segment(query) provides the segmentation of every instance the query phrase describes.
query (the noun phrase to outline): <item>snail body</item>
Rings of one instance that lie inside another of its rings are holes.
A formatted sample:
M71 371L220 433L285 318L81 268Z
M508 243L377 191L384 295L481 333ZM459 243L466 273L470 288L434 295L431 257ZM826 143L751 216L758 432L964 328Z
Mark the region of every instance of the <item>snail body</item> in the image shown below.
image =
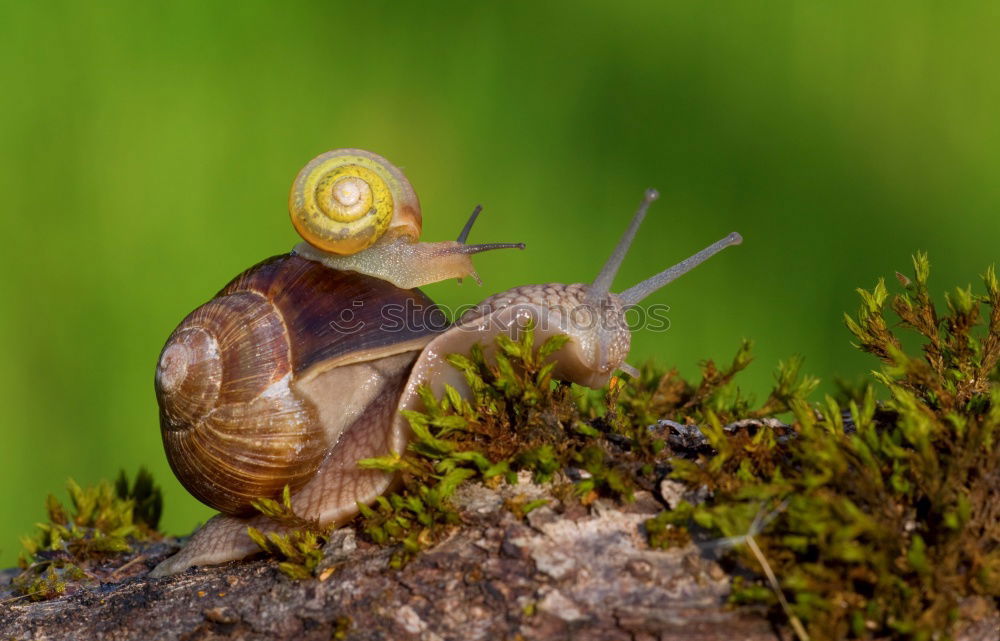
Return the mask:
M276 497L288 485L296 514L324 525L344 523L393 484L392 474L357 467L357 460L404 451L410 434L400 409L422 409L418 388L425 383L439 394L447 383L468 396L464 379L444 361L449 353L466 353L477 342L489 353L498 332L514 336L531 321L540 335L568 334L571 340L555 354L554 378L594 387L605 386L615 370L635 371L624 363L631 343L624 310L741 237L734 233L681 263L618 295L608 290L655 192L648 193L614 254L593 284L524 286L489 297L448 328L442 312L416 287L448 278L477 277L469 256L484 250L524 246L510 243L471 245L464 243L478 208L457 241L419 243L421 216L415 193L402 172L374 153L351 149L328 152L311 161L294 181L288 204L293 224L306 241L289 254L270 258L242 273L180 323L161 352L155 380L164 445L172 470L192 495L221 512L196 532L183 550L153 569L153 576L173 574L189 567L241 559L257 550L247 534L247 526L273 531L281 528L262 515L253 516L252 499ZM406 319L388 321L388 310L406 311Z

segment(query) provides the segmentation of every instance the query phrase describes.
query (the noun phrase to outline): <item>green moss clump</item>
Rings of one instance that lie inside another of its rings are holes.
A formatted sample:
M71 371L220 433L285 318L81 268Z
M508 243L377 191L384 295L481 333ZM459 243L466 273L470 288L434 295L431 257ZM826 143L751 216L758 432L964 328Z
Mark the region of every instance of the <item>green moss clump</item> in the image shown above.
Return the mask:
M335 641L346 639L351 631L353 626L352 620L349 616L343 615L334 619L334 626L331 632L331 639Z
M686 546L692 542L691 535L677 516L676 512L664 511L657 516L646 521L645 526L648 542L653 547L663 549Z
M278 560L278 568L290 578L299 580L312 578L323 558L323 548L328 541L331 527L323 527L316 521L305 519L295 514L292 506L290 486L285 485L281 501L266 498L253 501L252 505L259 512L286 528L286 533L265 533L253 527L248 527L248 535L264 552Z
M1000 286L992 269L984 274L985 295L959 288L946 297L946 310L937 309L928 292L929 263L925 254L914 256L914 278L899 277L904 291L891 298L882 280L870 291L860 290L862 309L846 323L863 350L879 357L884 366L873 376L890 397L877 404L873 385L854 392L846 402L847 424L840 404L830 397L818 406L789 402L795 418L792 438L778 439L767 430L739 439L723 430L718 415L708 411L704 431L714 450L692 461L675 461L671 476L694 487L708 486L712 498L700 505L683 504L646 524L653 544L684 543L664 534L666 526L701 529L732 543L729 560L758 575L763 569L748 547L738 543L751 534L777 578L792 615L802 620L813 639L871 638L942 639L957 619L959 605L966 596L1000 600L1000 385L996 366L1000 357ZM762 581L741 579L733 583L732 602L777 604L776 594ZM896 327L914 331L921 340L920 355L910 355L886 315L887 302L899 318Z
M71 505L65 506L52 494L46 500L48 522L37 524L37 533L22 538L23 552L18 560L22 571L11 583L22 594L36 600L51 598L65 593L69 585L93 579L85 569L89 561L107 554L130 552L132 541L142 541L159 538L157 528L162 508L162 494L147 471L141 468L131 486L123 470L114 486L105 480L95 486L83 488L71 479L66 483Z
M449 499L459 485L472 478L488 483L517 483L517 471L529 471L538 484L557 480L552 493L565 501L589 503L601 496L629 502L637 489L653 490L667 468L672 453L662 432L649 429L650 422L669 414L692 422L714 410L733 416L750 411L757 417L785 410L793 399L800 403L816 381L799 377L797 361L781 370L778 387L760 409L743 411L750 402L728 391L732 378L750 362L750 343L744 342L730 366L720 370L711 362L703 363L703 378L696 387L678 378L675 371L662 375L648 365L634 383L613 378L610 390L594 391L553 380L551 358L569 339L558 335L535 347L533 328L527 327L516 341L502 335L497 338L494 360L487 361L480 346L474 346L469 355L450 355L448 361L462 373L472 394L467 400L449 385L440 399L425 388L420 391L425 410L406 412L414 436L405 453L361 461L362 466L401 473L403 490L378 499L373 506L359 506L363 530L373 543L398 546L392 564L399 567L421 549L433 543L461 519ZM520 518L540 505L508 501L508 508Z
M19 594L36 601L46 600L64 595L71 584L84 582L90 579L89 575L77 565L64 559L54 559L32 569L32 571L24 571L12 579L12 585Z
M603 415L606 408L618 420L629 423L621 428L648 432L648 426L667 416L693 424L705 424L709 413L724 423L730 423L739 419L770 417L790 411L793 405L806 403L806 399L819 384L819 379L801 374L802 358L794 357L779 365L774 386L764 402L755 407L754 399L743 395L733 383L737 375L752 363L752 341L743 340L732 360L727 366L721 367L710 359L700 364L701 378L696 384L681 378L676 368L663 373L650 362L641 368L639 377L611 390L611 397L607 399L602 391L588 393L587 404L593 416Z
M403 490L381 497L371 506L359 505L363 532L374 543L397 545L391 563L400 568L419 550L439 540L447 530L461 521L449 499L460 484L473 477L488 482L515 481L517 469L531 470L539 481L550 479L559 466L553 444L565 424L581 423L583 417L569 387L552 381L553 365L545 361L568 340L562 336L552 337L536 349L533 330L529 327L516 342L504 336L498 338L495 362L487 363L481 348L475 345L469 355L449 355L449 362L463 373L474 398L466 400L449 385L439 400L425 387L419 391L426 410L405 412L414 435L405 453L361 461L361 466L399 473L403 480Z
M125 470L120 470L119 475L115 483L115 493L118 498L124 500L131 500L133 504L133 520L146 535L156 533L162 513L163 505L162 493L159 487L155 485L151 474L141 466L130 486Z
M294 529L285 534L271 533L265 534L253 527L248 527L248 533L257 545L265 552L279 560L278 568L290 578L300 580L314 577L318 564L323 560L323 547L328 540L326 534L310 530Z

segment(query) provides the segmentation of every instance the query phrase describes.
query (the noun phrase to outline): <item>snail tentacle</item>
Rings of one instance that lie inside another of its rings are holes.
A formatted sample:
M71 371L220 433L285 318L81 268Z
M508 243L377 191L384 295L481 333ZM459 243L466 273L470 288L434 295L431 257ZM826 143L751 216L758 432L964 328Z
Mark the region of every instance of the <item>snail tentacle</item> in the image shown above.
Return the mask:
M716 254L729 247L741 244L743 239L739 233L734 232L693 255L657 274L625 290L619 294L626 308L633 306L676 279L690 271Z
M591 285L591 298L596 302L601 300L610 290L618 271L651 204L659 198L659 193L653 189L648 189L645 193L642 202L631 220L628 227L612 253Z
M456 242L464 244L467 240L472 228L483 208L482 205L476 205L473 211L465 224L456 240Z

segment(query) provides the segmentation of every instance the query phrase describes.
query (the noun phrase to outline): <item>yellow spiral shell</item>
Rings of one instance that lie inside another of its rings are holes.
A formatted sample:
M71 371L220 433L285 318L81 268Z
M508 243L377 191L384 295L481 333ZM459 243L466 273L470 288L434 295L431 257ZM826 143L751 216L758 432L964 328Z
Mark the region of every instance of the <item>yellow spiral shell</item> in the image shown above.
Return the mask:
M289 198L289 209L292 222L297 231L308 243L321 250L342 255L354 254L372 245L400 218L400 211L416 208L416 219L419 227L419 207L411 186L401 172L382 157L367 151L356 149L342 149L328 152L316 157L299 172L292 186Z

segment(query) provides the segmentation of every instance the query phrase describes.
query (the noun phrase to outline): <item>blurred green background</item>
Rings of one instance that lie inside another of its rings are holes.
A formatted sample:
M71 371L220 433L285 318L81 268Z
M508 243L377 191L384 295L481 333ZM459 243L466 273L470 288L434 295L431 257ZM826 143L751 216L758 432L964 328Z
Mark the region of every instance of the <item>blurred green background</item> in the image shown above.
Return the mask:
M616 283L621 289L736 229L747 239L650 300L671 305L669 332L635 334L632 363L654 358L691 375L703 357L729 359L743 336L755 339L757 360L742 380L747 390L764 395L777 360L801 352L811 373L855 377L875 364L852 349L840 315L857 307L854 289L908 267L912 250L930 251L937 290L971 282L996 257L1000 231L1000 50L998 10L989 3L637 2L367 3L179 2L0 2L0 209L3 213L0 391L0 567L14 563L20 535L42 518L45 493L62 493L67 476L86 484L145 464L166 489L165 529L184 534L210 514L175 483L162 454L152 383L154 364L164 340L179 320L243 269L297 242L286 216L286 191L300 166L331 147L357 146L379 152L404 168L423 202L426 240L452 239L476 202L486 206L472 240L523 240L528 251L487 254L475 260L485 285L442 283L425 289L443 304L468 303L519 283L589 281L610 250L647 186L662 191Z

